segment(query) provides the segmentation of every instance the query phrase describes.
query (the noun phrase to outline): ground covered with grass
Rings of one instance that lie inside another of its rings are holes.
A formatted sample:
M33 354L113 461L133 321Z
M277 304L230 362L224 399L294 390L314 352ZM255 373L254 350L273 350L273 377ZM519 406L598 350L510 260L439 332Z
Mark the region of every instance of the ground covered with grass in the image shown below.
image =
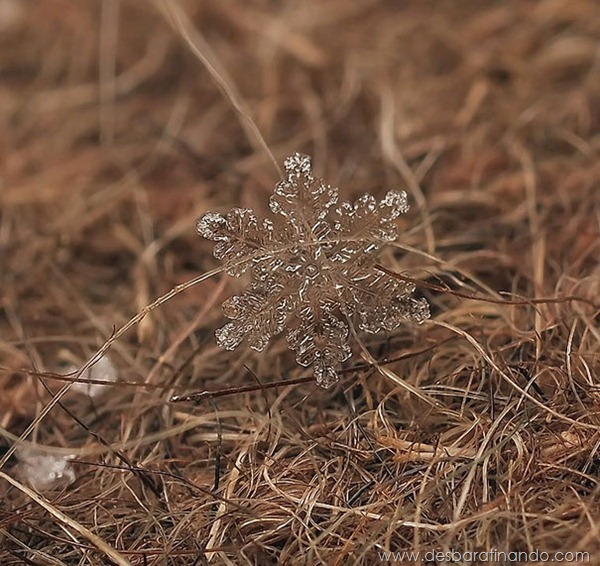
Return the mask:
M582 552L579 562L600 563L600 41L600 12L595 0L440 0L181 1L94 0L89 2L0 0L0 561L4 564L380 564L394 551ZM401 237L383 253L380 263L419 282L417 293L431 304L432 320L388 333L360 336L376 363L358 347L341 370L341 382L327 390L316 386L280 337L260 354L244 346L232 353L217 348L213 332L225 321L219 305L247 282L219 273L148 309L158 296L217 267L211 243L195 235L195 219L205 212L243 206L264 213L279 173L274 165L296 150L312 155L315 172L339 187L343 200L404 187L412 210L398 221ZM71 382L101 347L103 359L78 379L117 381L92 391ZM175 403L171 398L206 391L218 393ZM54 464L54 481L33 476Z

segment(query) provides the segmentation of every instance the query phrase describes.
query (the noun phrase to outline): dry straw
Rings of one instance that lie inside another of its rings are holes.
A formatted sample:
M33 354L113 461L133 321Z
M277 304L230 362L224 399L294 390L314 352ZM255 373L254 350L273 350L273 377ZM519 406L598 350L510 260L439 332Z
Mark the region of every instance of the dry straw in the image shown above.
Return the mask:
M0 556L2 564L378 564L389 551L461 550L580 551L600 563L598 456L600 243L598 128L600 16L594 1L548 0L497 3L351 2L172 2L142 3L132 0L20 3L0 0L0 158ZM422 324L383 324L371 335L356 303L336 302L337 335L336 385L324 390L295 360L283 335L274 333L261 353L241 345L232 353L214 344L214 330L225 324L219 306L226 295L242 297L251 271L233 280L215 262L210 245L193 234L194 220L208 211L242 209L262 218L274 183L291 181L276 165L297 150L313 155L316 170L344 189L339 199L384 212L387 201L398 237L368 256L369 273L403 292L386 295L429 303L431 318ZM75 483L36 491L20 475L16 449L68 461ZM109 387L89 369L109 355L119 378ZM101 396L83 395L71 388L73 382L104 387ZM386 187L405 187L409 211L400 190L386 200Z

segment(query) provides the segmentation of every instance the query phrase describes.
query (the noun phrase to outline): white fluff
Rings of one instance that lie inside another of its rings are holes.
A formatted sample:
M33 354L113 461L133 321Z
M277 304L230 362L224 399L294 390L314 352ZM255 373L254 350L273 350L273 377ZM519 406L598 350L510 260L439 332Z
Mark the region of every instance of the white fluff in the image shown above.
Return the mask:
M88 383L79 381L72 385L71 390L84 395L94 398L98 397L109 390L109 385L115 382L118 378L118 371L112 362L109 356L104 356L93 366L82 373L81 379L88 380L104 381L107 385L101 384ZM75 372L78 368L72 367L69 372Z
M46 453L41 449L31 448L21 448L17 450L16 455L19 461L19 473L23 480L33 488L38 491L43 491L62 488L67 486L75 481L75 474L70 464L69 456L59 456Z

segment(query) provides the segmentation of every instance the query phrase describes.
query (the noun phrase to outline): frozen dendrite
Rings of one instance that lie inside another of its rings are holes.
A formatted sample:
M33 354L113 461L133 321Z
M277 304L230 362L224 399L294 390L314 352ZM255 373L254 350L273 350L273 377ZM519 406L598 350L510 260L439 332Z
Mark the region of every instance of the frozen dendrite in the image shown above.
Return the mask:
M426 300L413 298L414 285L394 278L375 267L380 248L397 237L396 218L409 209L405 191L389 191L380 202L367 193L354 203L344 202L337 206L338 191L312 175L310 157L296 153L283 162L287 178L278 184L270 201L272 219L258 219L251 209L235 208L225 215L213 212L206 213L196 222L199 235L216 242L214 256L223 262L227 273L237 277L249 270L252 282L243 294L229 299L223 305L224 314L232 321L216 331L217 343L224 348L232 351L246 338L253 349L262 352L271 337L286 329L288 346L293 350L300 365L313 367L316 382L323 387L329 387L339 379L335 368L351 356L348 321L356 321L360 329L372 333L395 330L406 320L421 322L430 316Z

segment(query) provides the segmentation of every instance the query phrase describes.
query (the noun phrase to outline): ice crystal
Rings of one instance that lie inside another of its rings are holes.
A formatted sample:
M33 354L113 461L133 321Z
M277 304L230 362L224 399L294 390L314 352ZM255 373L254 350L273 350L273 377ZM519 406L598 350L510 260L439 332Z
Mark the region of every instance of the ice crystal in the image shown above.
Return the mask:
M234 208L226 215L209 211L198 220L197 229L200 235L215 242L214 256L223 262L227 273L237 277L246 272L251 273L251 282L244 294L228 299L223 306L225 316L232 320L216 331L217 344L228 350L234 350L245 338L253 350L262 351L272 336L286 330L288 346L296 352L296 361L303 366L312 366L316 383L325 388L338 381L337 367L351 356L348 321L356 321L360 329L371 333L398 328L405 321L422 322L430 316L426 300L413 298L414 285L393 277L375 268L380 248L397 237L396 218L409 210L405 191L389 191L379 203L372 195L363 195L355 203L345 202L338 205L338 190L312 175L310 157L296 153L283 162L287 178L278 183L270 200L272 219L258 219L251 209Z

